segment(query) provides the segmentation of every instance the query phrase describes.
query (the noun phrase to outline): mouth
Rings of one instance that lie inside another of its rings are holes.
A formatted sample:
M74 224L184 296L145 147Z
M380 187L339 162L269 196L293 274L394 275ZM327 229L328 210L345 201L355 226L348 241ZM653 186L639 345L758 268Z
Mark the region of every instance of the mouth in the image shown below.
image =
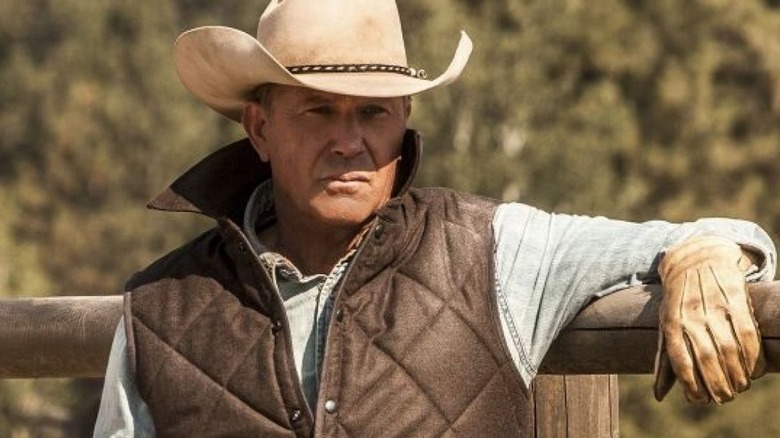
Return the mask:
M365 184L369 183L369 178L365 175L359 172L348 172L348 173L332 175L324 178L324 181L327 191L333 194L352 194L356 192Z
M324 178L327 182L339 182L343 183L362 182L369 182L369 178L361 172L348 172L348 173L332 175Z

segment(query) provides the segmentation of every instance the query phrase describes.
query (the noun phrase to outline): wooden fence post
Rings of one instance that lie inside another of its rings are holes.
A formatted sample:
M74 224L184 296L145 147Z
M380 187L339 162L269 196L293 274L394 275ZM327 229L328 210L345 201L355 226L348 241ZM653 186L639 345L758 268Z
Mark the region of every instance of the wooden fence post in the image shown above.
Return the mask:
M534 382L534 409L536 438L617 438L619 434L619 400L617 375L539 375Z

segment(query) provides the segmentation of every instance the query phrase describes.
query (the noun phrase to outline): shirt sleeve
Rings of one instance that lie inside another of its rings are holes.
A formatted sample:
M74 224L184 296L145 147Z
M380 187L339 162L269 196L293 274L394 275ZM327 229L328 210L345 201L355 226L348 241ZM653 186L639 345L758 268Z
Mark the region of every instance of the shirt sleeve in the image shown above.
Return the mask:
M155 436L153 424L148 408L138 392L133 376L130 372L124 318L121 318L115 332L107 367L101 401L93 435L94 438L151 438Z
M728 238L762 257L760 265L748 273L748 281L772 280L776 267L776 251L773 243L765 231L753 223L741 220L713 218L678 224L661 221L635 223L596 217L551 214L523 204L511 203L499 207L493 219L495 250L497 299L504 333L515 363L526 384L530 384L544 356L557 335L576 315L578 311L593 299L627 287L660 282L657 272L657 265L667 247L694 235L713 234Z

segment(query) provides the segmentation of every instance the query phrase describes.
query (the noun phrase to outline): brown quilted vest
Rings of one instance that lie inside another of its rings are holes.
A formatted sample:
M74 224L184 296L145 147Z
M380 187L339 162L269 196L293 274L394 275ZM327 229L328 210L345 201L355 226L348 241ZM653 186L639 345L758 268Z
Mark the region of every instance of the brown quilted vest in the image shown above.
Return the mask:
M492 219L496 202L444 189L411 189L381 209L336 292L335 311L329 329L315 420L305 402L294 364L284 308L267 275L235 223L223 215L218 227L165 257L131 280L126 301L128 349L139 392L149 407L158 436L291 437L295 436L404 437L455 436L515 437L532 435L529 397L504 344L494 296Z

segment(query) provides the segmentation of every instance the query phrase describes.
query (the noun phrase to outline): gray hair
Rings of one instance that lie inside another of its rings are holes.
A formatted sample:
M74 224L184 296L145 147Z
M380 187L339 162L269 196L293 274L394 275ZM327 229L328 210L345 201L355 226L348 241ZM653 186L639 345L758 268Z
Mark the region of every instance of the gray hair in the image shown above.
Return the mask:
M271 83L264 83L255 88L252 93L251 98L254 101L258 103L262 106L269 111L272 103L272 92L275 84Z

